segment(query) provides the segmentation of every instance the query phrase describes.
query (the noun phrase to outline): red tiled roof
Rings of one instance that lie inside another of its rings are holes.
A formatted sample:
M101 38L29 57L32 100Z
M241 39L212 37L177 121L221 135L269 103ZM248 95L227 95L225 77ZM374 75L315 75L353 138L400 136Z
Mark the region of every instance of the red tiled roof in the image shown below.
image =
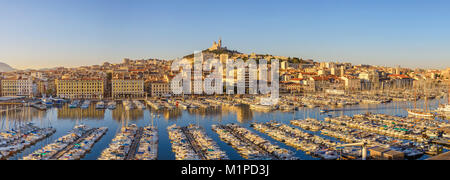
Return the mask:
M335 75L329 75L325 77L328 77L326 78L333 79L338 79L339 77Z
M317 73L311 73L303 72L300 74L307 75L317 75Z
M392 78L396 78L407 79L411 77L405 75L399 74L391 74L393 75L388 75L388 77Z
M315 76L317 77L313 77L312 76L313 80L318 81L325 81L329 80L329 77L325 76Z
M295 78L291 79L291 81L301 81L305 79L303 78Z
M131 72L144 72L147 70L143 69L131 69L127 71Z
M343 76L349 79L359 79L357 77L349 75L345 75Z
M66 79L58 79L63 81L68 80L104 80L100 78L70 78Z

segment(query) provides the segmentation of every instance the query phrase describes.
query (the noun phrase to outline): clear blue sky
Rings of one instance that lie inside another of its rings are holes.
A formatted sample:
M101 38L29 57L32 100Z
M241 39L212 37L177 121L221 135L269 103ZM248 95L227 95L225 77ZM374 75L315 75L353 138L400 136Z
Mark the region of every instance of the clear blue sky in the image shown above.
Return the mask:
M245 53L267 53L277 55L311 58L320 61L341 61L379 65L438 68L450 67L450 1L422 0L297 0L290 1L276 0L224 0L220 1L206 0L160 0L156 1L150 0L0 0L0 62L4 62L16 68L36 68L62 66L74 66L99 64L105 61L119 62L124 58L174 58L207 48L221 36L225 45Z

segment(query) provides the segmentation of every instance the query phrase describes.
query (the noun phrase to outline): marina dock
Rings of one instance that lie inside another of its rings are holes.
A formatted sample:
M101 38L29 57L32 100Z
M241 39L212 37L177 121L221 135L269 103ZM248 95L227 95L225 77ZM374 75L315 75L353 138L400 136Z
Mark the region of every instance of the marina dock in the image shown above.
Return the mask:
M219 125L215 127L217 127L226 131L230 133L240 141L250 146L254 149L258 151L261 155L265 156L270 159L275 160L279 160L296 159L292 156L293 154L294 153L290 151L279 147L270 143L270 142L257 135L246 129L236 125Z
M138 127L134 124L126 126L123 126L113 139L108 148L104 149L101 155L98 159L101 160L156 160L157 157L158 137L157 129L151 126L145 127Z
M30 147L52 135L57 131L53 128L39 128L32 125L28 124L19 128L19 131L11 131L11 130L7 133L0 133L0 159L6 159L20 152L29 147Z
M131 159L138 160L157 160L158 154L158 145L159 141L158 130L156 127L152 126L148 126L143 128L143 132L140 139L139 145L135 154L133 158Z
M323 159L330 160L334 160L339 158L338 153L335 151L336 147L339 143L317 136L296 128L291 127L287 125L273 122L267 123L256 123L252 124L253 128L259 131L268 135L276 140L284 143L289 146L296 148L297 150L301 150L314 156L318 156Z
M97 128L90 128L84 125L76 125L70 133L57 139L54 143L46 145L46 146L22 158L24 160L43 160L60 159L63 155L76 146L94 132L95 132L101 129ZM105 132L106 132L106 128L100 128ZM85 152L90 149L85 149L87 150L83 152ZM93 140L96 141L97 139Z
M201 150L200 146L197 144L194 138L187 128L188 127L182 127L181 129L182 131L186 136L189 143L192 147L195 153L197 153L199 157L201 157L202 160L207 160L206 156L205 156Z
M445 139L447 140L440 139L442 140L433 140L433 143L441 145L446 147L450 147L450 139Z
M96 128L88 135L84 137L79 141L71 146L67 151L60 156L55 159L62 160L79 160L87 154L93 147L105 134L108 130L108 128L104 127L100 127L102 128Z
M435 156L432 157L427 159L428 160L450 160L450 152L446 152L448 153L445 153Z
M366 143L368 148L383 148L403 155L404 159L417 159L426 154L434 155L439 153L441 148L440 146L433 143L429 143L427 138L424 136L436 136L434 129L432 124L427 124L428 129L421 129L422 125L418 122L425 123L433 123L433 121L428 122L424 120L418 121L414 119L406 119L402 117L397 117L380 114L363 114L352 117L347 117L345 116L333 118L325 118L325 121L312 119L302 120L295 120L291 121L291 124L307 129L311 127L317 127L317 130L323 135L336 138L347 143Z
M136 152L139 146L140 141L143 133L143 129L142 127L138 129L131 145L130 150L125 157L125 160L133 160L135 158Z
M224 160L228 159L228 158L224 151L222 151L214 141L206 135L205 130L195 125L191 125L184 127L178 127L175 125L169 127L169 134L172 144L173 151L176 153L176 158L179 160L197 159L198 160Z
M58 152L54 155L49 158L51 160L56 160L63 156L63 155L75 146L75 144L78 144L95 131L99 129L95 128L89 130L76 140L69 144L63 149Z
M252 146L263 154L267 154L269 156L273 159L275 160L279 160L280 159L276 156L272 154L266 150L262 148L255 143L251 141L244 136L238 133L230 127L229 126L225 126L221 125L220 127L224 129L229 131L230 132L236 137L240 140L248 144L252 145Z
M159 110L165 107L159 103L159 102L151 100L145 100L147 104L148 105L155 110Z
M164 116L160 120L187 115L192 117L205 114L204 118L210 118L208 110L216 112L222 110L233 113L237 110L243 120L236 124L234 119L228 119L212 124L212 130L220 136L207 137L204 124L192 125L177 127L172 129L168 128L169 139L164 136L163 141L170 142L173 153L162 152L158 153L158 130L153 127L139 127L135 125L124 126L126 121L118 121L114 128L120 127L119 122L123 126L112 141L109 147L103 146L95 151L105 151L101 155L94 157L90 154L87 158L97 158L103 160L156 160L158 156L165 159L190 160L226 160L228 155L233 159L265 160L308 159L315 159L319 158L327 160L346 159L362 159L362 146L349 146L344 148L343 145L365 143L366 152L390 155L398 155L397 159L422 159L437 155L448 150L450 137L448 132L443 131L445 127L450 127L450 123L445 119L427 119L405 116L406 112L399 114L383 111L379 114L366 112L366 110L374 110L394 108L401 112L403 107L387 105L373 106L354 106L346 108L343 107L329 110L344 111L362 111L360 112L350 112L340 116L333 116L319 115L320 108L311 109L318 118L308 118L312 113L305 115L305 119L289 120L291 115L274 116L270 117L259 113L245 114L252 107L235 103L238 99L229 100L222 97L197 97L187 100L169 100L164 98L152 99L149 103L162 109L149 108L150 113L143 113L144 117L149 115ZM28 159L53 160L82 159L92 147L101 133L95 135L99 128L92 128L74 127L80 130L73 131L50 144L46 144L42 151L37 151L22 157L21 150L34 145L35 138L23 140L20 136L17 128L27 123L10 124L5 120L5 127L3 132L8 132L9 128L13 128L16 133L12 133L14 137L6 141L0 137L0 159ZM130 111L125 111L125 107L120 106L115 110L110 110L117 114L124 112L128 113L141 112L138 108L143 101L127 100L128 104L136 110ZM50 108L46 111L38 111L31 107L25 107L41 117L47 113L53 113L60 109ZM286 101L272 107L280 109L290 109L296 105ZM222 141L234 149L230 152L220 150L216 143ZM79 115L84 116L88 113L103 113L92 106ZM52 127L52 120L42 120L41 127ZM244 101L258 102L258 99L243 97ZM71 109L67 104L61 108L77 111L81 109ZM5 151L5 147L15 147L14 151ZM379 157L368 157L368 159L387 158L379 155ZM184 105L188 108L197 108L197 110L184 110ZM45 135L44 139L53 133L49 130ZM33 133L27 133L27 136L36 136ZM148 98L143 105L148 104ZM222 109L212 109L217 106ZM179 108L174 111L170 108ZM18 111L23 113L28 111Z

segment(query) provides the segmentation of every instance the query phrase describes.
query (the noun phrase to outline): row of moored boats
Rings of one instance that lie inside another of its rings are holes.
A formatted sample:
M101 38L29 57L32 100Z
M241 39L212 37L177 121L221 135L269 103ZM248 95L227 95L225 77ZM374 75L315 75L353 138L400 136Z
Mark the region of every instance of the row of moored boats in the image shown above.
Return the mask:
M256 134L245 128L238 125L232 124L226 125L213 125L212 129L217 133L222 140L230 145L234 148L240 153L242 157L252 160L293 160L297 159L292 151L285 149L273 144L269 141Z
M173 125L168 127L169 137L172 143L172 149L175 153L176 159L179 160L224 160L229 159L225 152L221 150L217 144L209 137L206 134L205 130L199 126L191 125L184 127L180 127Z
M134 124L121 127L120 130L110 144L108 148L103 151L98 159L101 160L157 160L158 140L158 132L156 128L152 126L143 127L139 127Z
M42 148L22 158L24 160L77 160L82 158L86 153L90 151L94 144L106 133L107 129L106 127L98 128L91 128L85 125L77 125L68 134L63 136L59 138L53 143L49 144Z
M40 128L30 123L23 125L19 126L17 129L13 128L12 129L0 132L0 159L5 159L18 153L28 147L50 136L56 132L55 128L50 127L46 128Z

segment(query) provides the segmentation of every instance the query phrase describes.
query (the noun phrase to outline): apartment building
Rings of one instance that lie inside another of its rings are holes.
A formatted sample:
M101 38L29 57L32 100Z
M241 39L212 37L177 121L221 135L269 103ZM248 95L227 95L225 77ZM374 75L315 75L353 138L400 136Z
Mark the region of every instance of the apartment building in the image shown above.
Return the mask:
M35 92L36 87L35 86L32 79L28 77L13 77L11 78L7 78L2 80L1 83L1 95L4 96L18 96L33 97Z
M144 81L143 79L123 78L113 78L111 82L112 97L116 99L119 98L142 98L146 96L146 94L144 90Z
M62 98L75 99L100 99L104 98L105 90L106 80L101 78L70 78L66 79L56 79L55 81L57 93L56 93L58 97Z
M149 85L149 89L151 97L161 97L166 96L171 94L171 92L170 83L165 82L161 81L156 81L154 82L150 82Z

